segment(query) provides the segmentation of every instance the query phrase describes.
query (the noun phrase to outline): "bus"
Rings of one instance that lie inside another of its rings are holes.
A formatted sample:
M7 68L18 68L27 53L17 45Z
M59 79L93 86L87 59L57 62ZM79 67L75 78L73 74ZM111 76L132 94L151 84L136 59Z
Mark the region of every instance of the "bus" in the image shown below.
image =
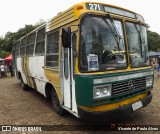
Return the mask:
M15 42L12 49L13 51L13 60L15 76L20 80L23 90L26 90L31 87L43 95L47 98L51 98L51 102L53 106L53 110L59 115L63 115L67 111L79 118L94 121L107 121L121 118L122 117L130 115L136 111L146 106L151 102L152 98L151 90L153 89L154 75L153 70L149 64L147 38L146 30L148 26L145 22L143 17L137 13L124 8L104 3L90 2L83 2L73 6L65 11L58 14L50 20L41 26L26 35Z

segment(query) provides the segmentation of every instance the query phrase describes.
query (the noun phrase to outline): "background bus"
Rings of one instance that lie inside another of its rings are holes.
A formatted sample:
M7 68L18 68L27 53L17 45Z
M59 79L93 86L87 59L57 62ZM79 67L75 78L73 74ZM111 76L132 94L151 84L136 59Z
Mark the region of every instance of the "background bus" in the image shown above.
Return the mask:
M59 14L48 22L20 39L13 45L13 59L17 78L21 80L22 89L26 90L28 85L47 97L51 97L54 111L61 116L66 110L79 118L83 118L89 120L98 120L105 121L131 114L138 109L144 107L150 103L152 98L151 90L153 87L153 70L149 65L147 40L146 29L146 24L142 16L129 10L115 6L101 3L94 3L86 2L80 3Z

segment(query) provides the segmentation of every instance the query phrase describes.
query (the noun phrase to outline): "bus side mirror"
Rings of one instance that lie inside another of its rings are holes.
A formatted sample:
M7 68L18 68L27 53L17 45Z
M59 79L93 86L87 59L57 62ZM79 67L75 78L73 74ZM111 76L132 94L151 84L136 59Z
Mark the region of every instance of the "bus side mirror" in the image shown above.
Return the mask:
M65 48L70 48L71 46L71 28L69 27L66 27L62 28L62 46Z

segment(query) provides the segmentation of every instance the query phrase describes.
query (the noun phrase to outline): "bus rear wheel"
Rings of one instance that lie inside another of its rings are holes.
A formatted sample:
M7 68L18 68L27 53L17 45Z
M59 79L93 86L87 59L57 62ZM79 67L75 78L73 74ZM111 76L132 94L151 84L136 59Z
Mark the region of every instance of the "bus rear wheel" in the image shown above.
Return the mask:
M59 101L58 96L55 90L53 88L51 91L51 99L54 111L59 115L61 116L62 115L65 113L64 109L62 108Z
M25 91L29 90L27 88L27 86L23 81L22 76L21 79L21 88Z

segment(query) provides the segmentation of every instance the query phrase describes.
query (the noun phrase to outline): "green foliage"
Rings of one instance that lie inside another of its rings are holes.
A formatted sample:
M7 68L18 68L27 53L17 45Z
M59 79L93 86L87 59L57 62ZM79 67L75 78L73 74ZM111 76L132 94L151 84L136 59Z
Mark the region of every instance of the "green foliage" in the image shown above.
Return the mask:
M4 58L10 55L10 53L5 51L0 51L0 58Z
M0 53L2 50L9 52L11 52L12 47L13 43L22 37L36 28L44 23L44 20L41 19L39 22L34 25L25 25L25 27L23 28L21 28L16 32L11 33L13 32L7 32L5 36L6 37L0 37ZM4 53L3 53L4 55L6 54Z
M160 35L158 33L154 32L148 30L147 33L148 38L147 36L148 40L148 43L149 51L160 51Z

